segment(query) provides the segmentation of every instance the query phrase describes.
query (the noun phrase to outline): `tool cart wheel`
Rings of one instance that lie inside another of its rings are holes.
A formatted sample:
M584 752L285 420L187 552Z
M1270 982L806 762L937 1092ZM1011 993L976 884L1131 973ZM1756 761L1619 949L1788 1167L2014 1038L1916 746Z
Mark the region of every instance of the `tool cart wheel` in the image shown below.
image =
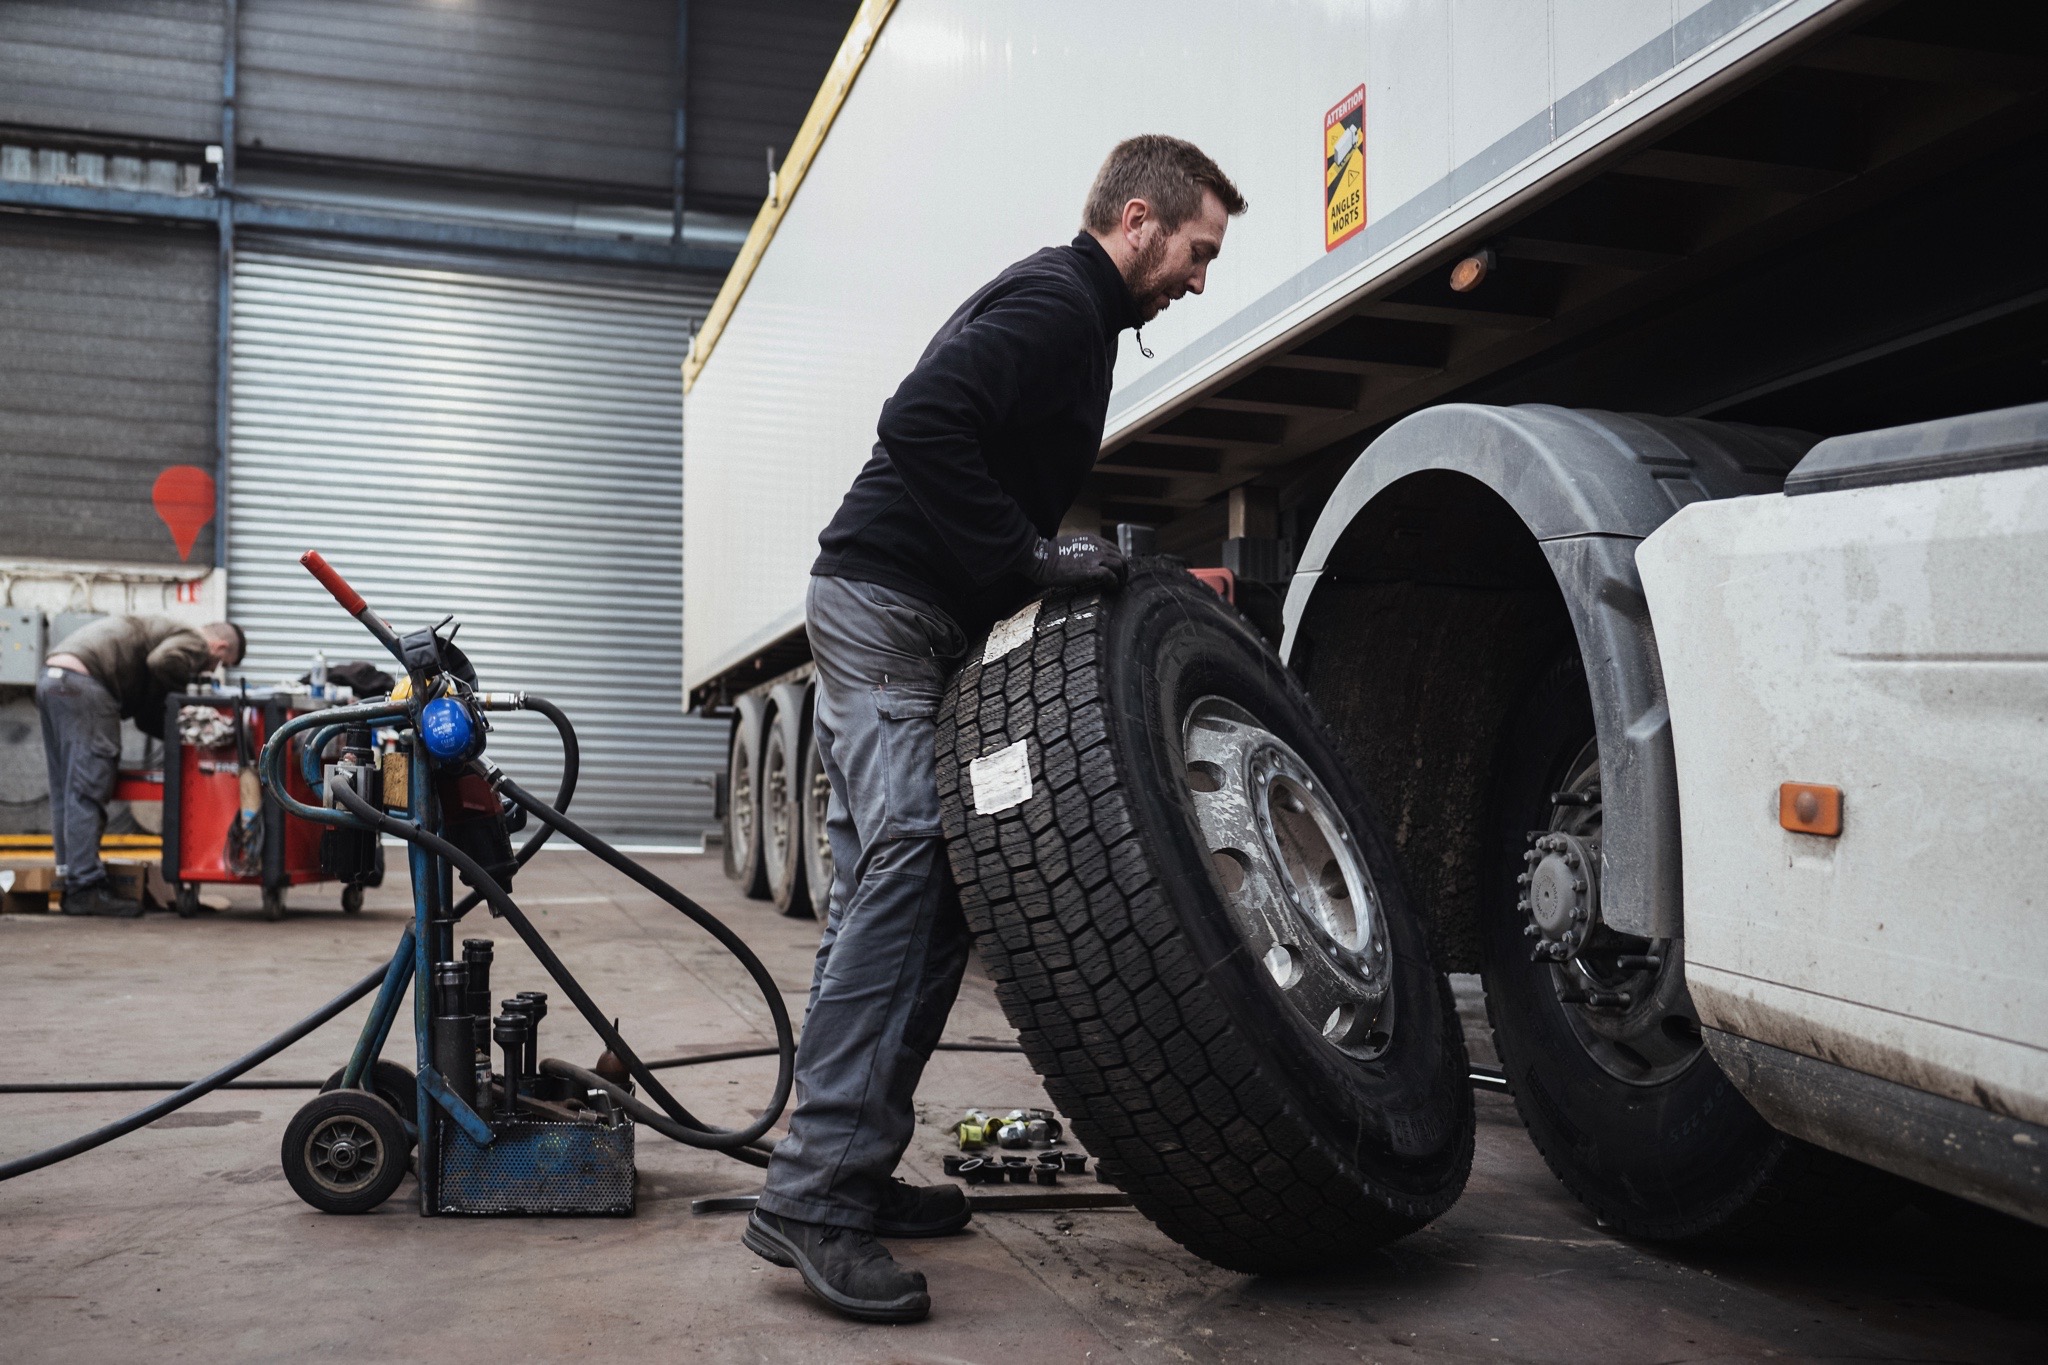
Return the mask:
M284 1172L294 1191L311 1206L327 1213L361 1213L376 1208L394 1192L408 1171L408 1139L398 1114L382 1099L362 1091L340 1090L318 1095L299 1110L286 1129L280 1153Z
M401 1064L381 1057L373 1066L368 1090L389 1104L407 1124L416 1124L417 1083L413 1071ZM322 1094L340 1091L346 1067L335 1071L320 1088Z
M1354 785L1308 699L1244 618L1171 562L1140 561L1122 592L1047 596L1025 641L990 663L977 643L951 686L937 736L942 818L967 920L1028 1057L1102 1171L1169 1235L1219 1266L1256 1273L1308 1270L1354 1260L1442 1214L1462 1191L1473 1158L1474 1118L1462 1033L1447 982L1430 961L1421 920L1406 898L1386 831Z
M801 833L805 879L810 891L812 913L820 923L828 918L830 892L835 876L833 856L827 829L831 796L829 781L813 732L806 735L801 785Z
M184 882L179 884L174 897L172 907L177 917L190 919L196 916L200 908L199 892L196 883Z
M285 916L284 891L280 888L265 887L262 892L261 905L265 920L275 922L283 920Z
M363 908L364 898L363 887L356 885L348 885L342 890L340 903L342 911L347 914L359 914Z

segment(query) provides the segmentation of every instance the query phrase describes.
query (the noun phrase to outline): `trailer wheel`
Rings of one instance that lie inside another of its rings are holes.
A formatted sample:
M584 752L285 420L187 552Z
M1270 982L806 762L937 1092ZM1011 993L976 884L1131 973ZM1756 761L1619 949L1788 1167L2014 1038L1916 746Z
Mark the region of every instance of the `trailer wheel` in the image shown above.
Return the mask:
M360 914L364 903L364 891L361 885L352 884L344 887L341 893L340 906L344 914Z
M398 1116L384 1100L363 1091L339 1090L318 1095L299 1110L286 1129L280 1154L287 1181L306 1203L323 1212L348 1214L368 1212L387 1200L407 1173L408 1139Z
M809 889L812 914L821 922L828 918L830 896L835 876L833 856L828 833L828 823L831 793L829 781L814 733L807 730L803 747L800 788L802 857L806 884Z
M938 736L942 818L968 921L1027 1055L1103 1170L1167 1234L1219 1266L1250 1272L1299 1271L1351 1260L1424 1225L1456 1200L1470 1169L1474 1130L1463 1040L1446 980L1434 969L1381 827L1350 780L1309 701L1245 620L1177 567L1151 562L1117 595L1055 594L1043 600L1028 640L990 663L978 643L951 685Z
M760 802L755 780L759 767L756 758L756 746L761 731L759 711L749 698L742 698L736 717L729 752L727 818L725 832L726 872L747 897L758 899L767 895L765 860L762 854Z
M1739 1242L1792 1230L1816 1232L1868 1212L1890 1183L1866 1168L1776 1132L1751 1108L1707 1054L1683 979L1682 941L1625 937L1600 924L1596 899L1572 906L1572 885L1596 884L1602 803L1594 718L1583 664L1571 651L1545 669L1507 732L1497 775L1497 880L1483 933L1485 998L1495 1041L1516 1105L1535 1145L1559 1180L1608 1226L1625 1235L1651 1240ZM1573 922L1579 939L1563 962L1545 959L1562 946L1555 932ZM1583 858L1583 867L1544 867L1567 857Z
M811 912L802 853L801 731L804 715L802 688L776 688L777 705L769 720L761 766L761 845L769 898L784 915L808 918Z

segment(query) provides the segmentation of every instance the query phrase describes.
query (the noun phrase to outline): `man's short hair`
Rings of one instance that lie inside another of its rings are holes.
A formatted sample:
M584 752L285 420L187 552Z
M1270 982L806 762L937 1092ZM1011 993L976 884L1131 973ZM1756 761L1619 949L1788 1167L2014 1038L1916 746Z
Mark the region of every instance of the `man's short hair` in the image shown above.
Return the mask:
M1165 135L1142 135L1122 141L1112 149L1093 182L1084 206L1084 227L1103 234L1115 229L1124 207L1131 199L1142 199L1151 205L1162 226L1171 233L1200 211L1203 190L1212 191L1230 216L1242 214L1248 205L1236 187L1214 161L1191 142Z
M223 620L205 627L203 633L213 636L227 635L232 637L235 645L235 657L232 663L239 664L246 655L246 634L238 624Z

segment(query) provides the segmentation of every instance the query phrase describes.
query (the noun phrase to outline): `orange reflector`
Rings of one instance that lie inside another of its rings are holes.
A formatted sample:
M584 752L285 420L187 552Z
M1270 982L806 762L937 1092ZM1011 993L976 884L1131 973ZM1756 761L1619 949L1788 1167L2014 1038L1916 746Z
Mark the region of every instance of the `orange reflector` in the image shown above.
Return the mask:
M1474 290L1488 277L1495 263L1494 253L1488 248L1459 260L1452 268L1449 278L1449 286L1454 292L1468 293Z
M1826 837L1837 837L1841 834L1843 794L1840 788L1827 785L1788 782L1781 784L1779 795L1779 815L1781 826L1789 831Z

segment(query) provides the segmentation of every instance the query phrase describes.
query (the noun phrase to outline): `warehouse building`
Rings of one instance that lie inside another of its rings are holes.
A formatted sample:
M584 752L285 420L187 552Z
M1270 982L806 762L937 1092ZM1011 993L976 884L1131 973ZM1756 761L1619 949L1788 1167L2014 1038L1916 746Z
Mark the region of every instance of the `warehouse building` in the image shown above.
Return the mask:
M597 830L640 843L691 844L713 823L710 775L723 767L724 727L684 716L678 680L681 618L678 365L853 14L851 0L657 0L322 3L318 0L57 0L0 5L0 363L0 583L9 648L0 709L0 831L48 828L41 753L30 697L41 648L91 614L137 611L244 622L252 686L306 673L318 650L334 661L363 657L365 642L295 563L301 550L320 547L405 628L458 614L465 646L487 678L553 696L578 714L585 755L579 810ZM515 721L493 743L505 761L552 783L554 737Z

